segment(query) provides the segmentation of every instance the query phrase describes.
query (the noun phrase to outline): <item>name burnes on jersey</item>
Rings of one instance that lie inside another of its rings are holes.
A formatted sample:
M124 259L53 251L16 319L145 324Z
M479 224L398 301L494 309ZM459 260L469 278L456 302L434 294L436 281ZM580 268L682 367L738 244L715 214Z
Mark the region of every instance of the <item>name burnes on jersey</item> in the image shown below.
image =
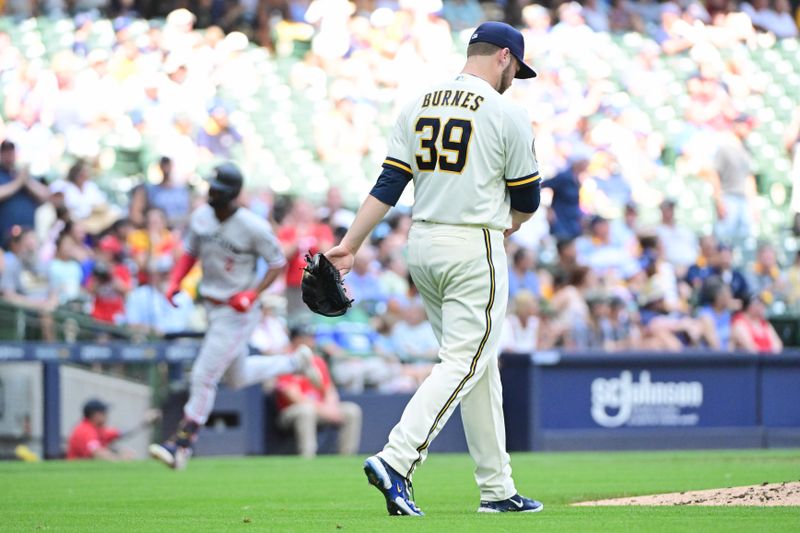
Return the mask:
M427 107L440 106L459 107L473 111L477 111L485 98L470 91L454 90L438 90L425 94L422 104L423 108Z

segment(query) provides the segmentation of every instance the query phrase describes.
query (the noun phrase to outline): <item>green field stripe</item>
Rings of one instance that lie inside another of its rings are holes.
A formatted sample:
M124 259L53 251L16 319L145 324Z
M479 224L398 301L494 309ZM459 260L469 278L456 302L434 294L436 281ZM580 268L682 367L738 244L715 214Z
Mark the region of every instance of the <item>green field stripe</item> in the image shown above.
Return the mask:
M518 490L545 503L544 512L525 516L477 516L478 492L472 477L473 462L466 454L433 454L415 474L416 501L427 513L423 519L387 517L382 497L364 480L360 457L347 458L324 456L312 461L291 457L214 459L193 459L186 472L172 472L151 461L122 464L50 462L35 464L0 462L0 521L2 531L128 532L133 531L317 531L524 532L669 532L684 531L781 532L798 531L800 508L688 507L572 508L569 503L589 499L800 480L800 450L756 450L748 451L564 453L512 454L512 465Z

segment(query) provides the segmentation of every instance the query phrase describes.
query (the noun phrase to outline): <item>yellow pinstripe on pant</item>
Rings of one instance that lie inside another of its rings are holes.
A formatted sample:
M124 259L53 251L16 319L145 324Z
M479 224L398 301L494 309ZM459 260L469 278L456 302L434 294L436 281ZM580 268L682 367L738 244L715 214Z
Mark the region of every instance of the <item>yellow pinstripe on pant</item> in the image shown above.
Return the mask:
M505 449L505 432L502 407L502 390L497 363L497 352L508 296L507 267L502 231L482 228L414 222L409 235L409 270L424 301L427 313L440 344L440 362L408 403L400 421L391 432L388 443L379 455L397 471L410 477L417 465L425 459L429 446L459 403L470 453L476 464L475 477L484 500L503 500L516 494L511 474L510 459Z

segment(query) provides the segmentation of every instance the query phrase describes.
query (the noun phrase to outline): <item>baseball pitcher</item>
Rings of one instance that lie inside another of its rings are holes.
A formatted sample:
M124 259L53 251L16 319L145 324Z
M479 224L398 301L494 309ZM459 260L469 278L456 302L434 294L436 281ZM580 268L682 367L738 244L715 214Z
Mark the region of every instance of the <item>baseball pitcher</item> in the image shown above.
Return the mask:
M383 493L390 515L423 515L411 497L411 477L416 467L425 460L428 448L460 402L469 452L476 463L475 478L482 494L478 512L537 512L543 504L518 494L511 476L510 458L506 452L501 384L498 366L498 347L508 296L507 267L503 240L533 215L539 204L540 179L533 147L533 132L526 111L500 96L516 78L532 78L537 74L524 63L524 44L522 34L504 23L488 22L479 26L471 37L465 67L458 77L425 91L402 110L392 134L382 172L341 244L325 254L342 273L348 272L361 243L399 198L408 181L414 180L414 200L408 246L409 268L440 344L440 362L411 399L382 452L365 460L364 469L369 482Z

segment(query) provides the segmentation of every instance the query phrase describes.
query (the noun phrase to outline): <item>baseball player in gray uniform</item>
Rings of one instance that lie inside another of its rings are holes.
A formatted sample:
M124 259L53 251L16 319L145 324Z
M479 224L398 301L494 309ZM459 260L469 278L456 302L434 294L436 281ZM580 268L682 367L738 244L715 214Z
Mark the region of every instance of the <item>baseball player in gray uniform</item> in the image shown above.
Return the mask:
M414 181L414 201L408 247L408 266L440 344L439 362L411 399L382 452L365 460L364 469L369 482L383 493L390 515L423 515L411 497L411 477L416 467L426 458L428 448L459 403L470 454L476 463L475 478L480 490L479 512L538 512L543 504L518 494L511 476L510 458L506 451L501 385L497 357L508 292L507 266L503 240L533 215L539 204L540 180L533 145L533 131L526 111L501 96L515 78L533 78L536 73L524 63L524 42L521 33L505 23L488 22L479 26L469 40L466 65L460 75L419 95L402 110L389 141L389 151L382 172L342 242L325 254L343 274L349 271L361 243L399 198L408 181Z
M179 289L180 283L196 262L200 259L203 277L198 292L207 310L208 326L200 351L192 369L189 401L184 408L184 417L173 436L163 443L150 445L150 455L175 469L183 469L192 454L192 445L200 428L204 425L213 407L218 383L224 378L234 389L252 385L282 374L301 372L318 384L322 379L311 361L313 354L304 346L291 355L248 356L248 341L259 319L258 297L282 272L286 263L282 250L267 221L235 203L244 182L239 169L229 162L216 167L209 186L208 204L200 207L192 213L185 239L185 253L178 261L172 273L166 295L170 303ZM256 279L256 265L258 258L263 258L270 267L263 279Z

